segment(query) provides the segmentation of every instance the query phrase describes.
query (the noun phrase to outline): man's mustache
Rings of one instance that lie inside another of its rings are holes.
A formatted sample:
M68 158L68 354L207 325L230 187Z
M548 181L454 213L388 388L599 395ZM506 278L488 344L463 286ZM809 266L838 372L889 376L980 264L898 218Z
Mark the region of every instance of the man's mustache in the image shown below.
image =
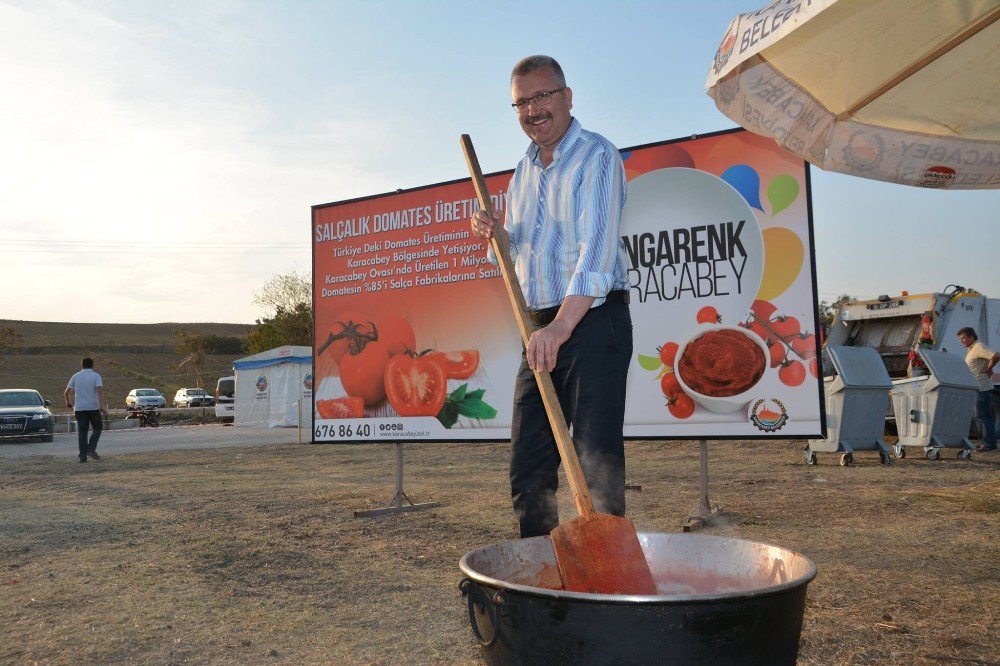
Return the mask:
M551 119L552 115L549 113L545 113L526 117L526 123L533 124L544 120Z

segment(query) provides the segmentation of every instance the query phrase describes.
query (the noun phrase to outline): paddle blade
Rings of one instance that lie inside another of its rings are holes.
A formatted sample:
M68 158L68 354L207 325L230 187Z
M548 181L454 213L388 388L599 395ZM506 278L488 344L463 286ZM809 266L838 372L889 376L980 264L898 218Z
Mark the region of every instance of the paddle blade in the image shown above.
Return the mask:
M578 517L556 527L551 533L551 537L559 570L565 590L592 593L627 595L653 595L658 592L633 524L629 519L606 514L597 514L590 518Z

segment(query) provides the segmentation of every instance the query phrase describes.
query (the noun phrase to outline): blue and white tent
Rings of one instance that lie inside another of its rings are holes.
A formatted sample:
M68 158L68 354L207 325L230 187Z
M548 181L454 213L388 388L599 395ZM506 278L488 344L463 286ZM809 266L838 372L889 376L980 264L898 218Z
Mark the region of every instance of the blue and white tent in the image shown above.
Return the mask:
M311 348L306 346L290 346L286 345L240 359L233 363L236 379L234 425L263 428L286 427L295 427L300 424L297 404L301 406L302 427L311 430L313 385Z

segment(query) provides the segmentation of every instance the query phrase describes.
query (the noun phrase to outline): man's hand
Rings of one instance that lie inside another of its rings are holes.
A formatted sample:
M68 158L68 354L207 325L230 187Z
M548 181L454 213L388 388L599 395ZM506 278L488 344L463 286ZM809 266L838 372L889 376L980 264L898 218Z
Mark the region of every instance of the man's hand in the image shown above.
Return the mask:
M533 370L551 372L556 366L558 351L562 344L568 340L572 332L572 327L565 323L555 319L547 326L532 333L526 351L528 365Z
M486 239L492 238L494 229L494 225L500 224L501 216L500 211L494 211L492 219L480 208L471 218L470 223L472 234L476 237Z

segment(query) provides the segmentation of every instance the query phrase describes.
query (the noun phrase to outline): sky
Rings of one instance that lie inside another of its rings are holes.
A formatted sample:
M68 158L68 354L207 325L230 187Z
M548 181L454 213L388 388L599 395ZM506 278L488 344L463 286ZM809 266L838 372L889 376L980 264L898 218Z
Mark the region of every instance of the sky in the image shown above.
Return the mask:
M622 148L732 128L736 124L718 112L702 85L731 17L766 5L763 0L608 2L568 1L487 3L416 1L403 2L150 0L67 2L0 0L0 258L0 319L136 323L203 321L249 323L265 315L252 296L275 274L311 272L310 206L467 177L458 137L471 134L484 172L512 169L528 144L509 105L509 69L523 56L541 52L559 59L574 93L574 116ZM1000 298L1000 272L996 268L1000 191L935 191L872 181L812 169L812 199L819 298L929 292L957 283Z

